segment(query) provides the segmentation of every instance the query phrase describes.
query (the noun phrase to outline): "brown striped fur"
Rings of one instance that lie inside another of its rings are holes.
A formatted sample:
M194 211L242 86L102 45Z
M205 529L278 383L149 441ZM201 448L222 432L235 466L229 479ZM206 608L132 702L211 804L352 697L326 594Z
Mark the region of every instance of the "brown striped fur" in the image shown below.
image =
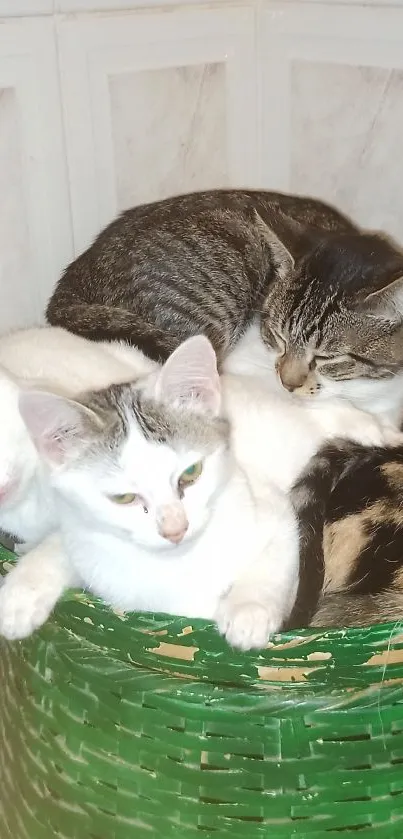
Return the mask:
M136 345L152 358L163 360L186 338L199 333L207 334L220 358L235 344L255 315L260 312L270 283L276 278L282 279L292 269L293 261L289 248L305 248L302 243L306 230L355 232L357 228L340 212L318 200L272 192L237 190L214 190L175 197L127 210L102 231L91 246L67 267L48 304L46 315L49 322L93 340L124 340Z
M311 396L316 394L330 380L343 383L360 378L375 379L391 378L403 365L403 255L400 249L384 235L361 230L336 209L314 198L264 191L242 190L213 190L170 198L127 210L103 230L89 248L67 267L49 302L46 314L48 321L92 340L124 340L137 346L151 358L163 360L185 339L201 332L210 339L221 362L257 315L260 319L263 342L279 350L278 371L285 388Z

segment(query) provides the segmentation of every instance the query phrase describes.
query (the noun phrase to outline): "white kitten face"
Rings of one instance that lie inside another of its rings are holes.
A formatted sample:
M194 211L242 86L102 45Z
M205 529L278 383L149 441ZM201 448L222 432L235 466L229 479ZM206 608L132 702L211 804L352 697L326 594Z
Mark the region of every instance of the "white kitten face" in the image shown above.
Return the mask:
M139 428L132 422L129 433L115 459L102 459L58 470L54 473L52 483L59 492L73 502L80 514L97 523L101 530L104 523L110 528L122 530L130 540L147 548L173 551L177 545L182 544L196 536L207 523L216 496L226 479L228 468L228 454L224 440L211 451L206 451L199 447L190 449L178 440L174 445L145 440Z
M228 440L229 431L227 422L219 416L220 402L220 385L214 352L206 337L195 337L182 344L159 371L136 383L117 385L89 395L83 402L73 402L51 394L35 392L24 394L20 401L20 410L38 448L50 465L52 485L79 517L85 516L87 523L98 530L115 529L123 531L133 542L152 549L172 549L197 535L206 523L216 496L226 479L229 466Z

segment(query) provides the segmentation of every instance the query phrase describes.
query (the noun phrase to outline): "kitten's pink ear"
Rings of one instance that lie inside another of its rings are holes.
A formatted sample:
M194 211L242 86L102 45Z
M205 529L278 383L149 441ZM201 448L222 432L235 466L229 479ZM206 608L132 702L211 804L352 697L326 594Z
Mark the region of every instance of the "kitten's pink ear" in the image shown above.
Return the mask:
M62 463L76 449L88 430L88 419L86 415L92 413L84 407L73 401L48 392L31 390L22 390L19 396L19 409L21 416L36 447L42 456L55 463Z
M203 334L188 339L177 348L168 359L162 368L157 378L154 393L155 397L167 403L188 402L193 404L194 408L214 414L218 414L221 402L221 392L220 381L217 369L217 360L215 352L209 340Z

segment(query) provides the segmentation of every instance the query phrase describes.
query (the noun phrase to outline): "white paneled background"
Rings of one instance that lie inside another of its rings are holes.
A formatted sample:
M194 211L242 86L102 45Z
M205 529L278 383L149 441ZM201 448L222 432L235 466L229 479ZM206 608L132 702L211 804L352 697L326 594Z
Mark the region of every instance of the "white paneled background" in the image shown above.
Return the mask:
M149 13L138 11L109 14L76 15L58 18L56 26L60 65L61 96L64 118L75 249L79 251L86 247L96 234L118 211L131 205L194 189L258 182L257 151L257 104L255 46L255 19L253 7L223 5L209 8L156 9Z
M0 330L40 321L53 286L66 264L86 247L102 227L124 208L184 191L223 186L265 187L313 194L336 203L363 224L385 229L403 242L403 0L370 0L366 2L307 0L219 0L215 3L189 0L0 0Z

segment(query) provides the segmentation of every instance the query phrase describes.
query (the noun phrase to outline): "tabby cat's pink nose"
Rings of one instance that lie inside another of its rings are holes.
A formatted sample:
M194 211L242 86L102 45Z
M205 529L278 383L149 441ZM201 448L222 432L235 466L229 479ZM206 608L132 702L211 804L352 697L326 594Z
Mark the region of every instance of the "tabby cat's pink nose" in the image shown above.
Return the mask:
M278 361L276 366L279 377L284 388L291 392L296 389L302 386L306 380L309 372L309 366L305 358L300 358L290 355L285 354Z

